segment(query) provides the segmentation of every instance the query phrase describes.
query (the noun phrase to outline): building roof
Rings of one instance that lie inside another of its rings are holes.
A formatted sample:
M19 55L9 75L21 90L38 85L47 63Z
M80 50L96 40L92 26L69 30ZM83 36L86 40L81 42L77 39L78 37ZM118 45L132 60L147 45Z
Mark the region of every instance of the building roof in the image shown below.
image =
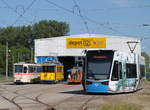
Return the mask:
M95 37L99 37L112 38L117 38L128 39L141 40L140 38L134 37L120 36L104 35L100 34L78 34L80 35L75 35L61 36L48 38L34 39L37 40L46 40L50 39L63 38L71 38L69 37L74 38L85 38L90 37L88 38L92 37L90 38Z

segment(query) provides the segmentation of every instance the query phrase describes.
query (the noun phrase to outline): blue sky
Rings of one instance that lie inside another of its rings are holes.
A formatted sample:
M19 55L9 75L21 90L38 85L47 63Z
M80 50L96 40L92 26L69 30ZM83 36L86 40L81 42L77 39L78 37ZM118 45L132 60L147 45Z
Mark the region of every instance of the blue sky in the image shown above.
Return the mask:
M150 0L0 0L0 15L1 13L0 22L0 27L28 25L39 21L40 20L54 20L63 21L69 24L70 26L70 33L68 34L83 34L85 33L98 34L124 36L136 37L141 38L149 38L142 41L142 50L146 52L150 55L150 50L149 46L150 38L150 26L143 26L143 24L150 24ZM53 5L56 4L58 5Z

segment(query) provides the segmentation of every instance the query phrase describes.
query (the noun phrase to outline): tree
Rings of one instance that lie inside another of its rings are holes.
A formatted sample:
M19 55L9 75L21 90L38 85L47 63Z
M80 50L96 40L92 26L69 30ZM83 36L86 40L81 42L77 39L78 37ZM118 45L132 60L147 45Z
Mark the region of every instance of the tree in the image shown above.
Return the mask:
M23 26L13 27L12 26L4 28L0 28L0 74L3 73L5 73L5 68L6 50L6 42L10 43L9 44L9 50L10 50L8 58L9 64L9 73L12 73L12 67L13 63L19 62L22 61L27 62L31 61L31 53L32 49L30 49L34 47L34 39L45 38L47 38L61 36L67 35L67 34L69 31L69 25L64 22L60 22L53 20L42 20L44 21L39 21L39 22L32 25L27 26Z
M42 20L44 21L40 21L40 22L33 25L33 33L36 37L37 38L47 38L61 36L67 35L67 34L69 31L69 25L64 22L59 22L52 20L54 21L50 21Z
M0 73L3 74L5 73L5 61L6 55L5 52L6 54L5 47L6 46L1 45L0 46Z
M69 25L64 22L60 22L53 20L42 20L44 21L39 21L39 22L34 24L31 26L32 25L27 26L13 27L0 28L0 44L5 45L7 40L8 43L9 41L9 46L12 47L10 46L15 46L20 45L30 48L29 43L30 40L32 39L47 38L61 36L67 35L67 34L69 31Z
M150 72L150 68L149 67L150 63L150 59L149 55L145 52L142 52L141 54L145 59L146 71L146 72Z

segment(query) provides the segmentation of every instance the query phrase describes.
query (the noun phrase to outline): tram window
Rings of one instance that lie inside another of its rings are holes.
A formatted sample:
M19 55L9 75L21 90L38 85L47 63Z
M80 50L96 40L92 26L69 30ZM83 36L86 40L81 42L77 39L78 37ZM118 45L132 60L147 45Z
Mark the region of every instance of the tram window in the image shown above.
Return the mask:
M123 63L119 62L118 70L120 79L122 79L122 64Z
M128 64L130 63L126 64L126 74L127 78L136 78L137 76L136 68L136 64Z
M23 72L26 73L27 73L27 67L24 67L24 68Z
M55 72L55 66L43 66L43 72Z
M118 61L115 61L114 64L113 69L112 76L111 80L114 81L115 81L119 80L118 69Z
M35 67L33 66L29 66L29 71L30 73L34 73L35 71Z
M41 67L39 66L37 66L37 71L36 69L37 73L41 72Z
M15 73L22 73L23 72L22 69L23 71L23 66L21 65L15 65Z
M62 67L57 67L57 72L62 72Z
M47 73L48 72L55 72L55 66L50 66L49 65Z

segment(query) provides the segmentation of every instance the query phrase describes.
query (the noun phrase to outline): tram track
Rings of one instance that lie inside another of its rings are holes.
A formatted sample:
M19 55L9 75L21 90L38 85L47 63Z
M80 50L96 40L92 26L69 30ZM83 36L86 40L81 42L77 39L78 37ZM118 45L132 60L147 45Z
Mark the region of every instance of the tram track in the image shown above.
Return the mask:
M19 110L23 110L23 108L21 107L22 106L15 102L16 97L17 98L20 97L20 96L33 101L38 102L38 104L41 104L47 107L48 107L49 110L55 110L52 106L43 102L42 102L38 99L39 95L35 97L37 98L33 99L22 95L13 97L12 99L9 99L4 96L0 95L0 96L9 102L15 105ZM41 95L41 94L40 93L40 95Z
M95 110L99 105L111 104L126 104L133 103L138 105L142 105L144 108L146 104L147 109L150 106L148 101L150 96L149 89L149 85L144 85L144 89L142 91L138 91L133 94L122 94L110 95L106 95L86 94L79 90L82 90L80 89L73 89L78 86L71 85L73 86L67 85L59 85L57 86L53 85L49 87L50 86L44 86L38 85L32 86L32 85L29 87L23 86L17 87L19 86L16 86L17 88L9 86L3 86L3 88L8 89L6 90L4 90L0 89L1 90L0 92L4 99L15 105L12 107L17 108L14 110L23 110L28 108L28 109L32 110L32 107L34 110L38 109L36 110L89 110L94 108ZM10 96L8 92L4 93L7 90L10 92L14 92L15 93L11 95ZM37 88L35 88L39 86L41 87ZM25 90L25 89L29 89L30 90ZM11 91L10 89L9 87L11 87ZM115 101L115 102L112 101L116 100ZM144 101L146 102L141 102Z
M23 106L19 104L15 101L20 97L22 97L29 100L36 102L38 104L42 104L40 105L44 106L48 108L45 110L57 110L58 106L64 104L64 102L74 102L75 104L74 100L81 97L83 98L81 103L78 106L78 110L86 110L88 106L87 107L88 103L96 96L91 95L93 96L87 94L83 94L81 93L75 94L67 98L61 100L57 102L52 104L47 103L46 104L42 98L42 96L43 96L47 93L54 93L60 91L62 91L66 89L66 87L70 87L68 88L74 87L74 85L63 85L65 86L60 85L56 86L55 85L51 88L45 88L44 90L44 87L39 89L35 89L31 90L30 89L34 88L32 86L23 88L19 88L16 90L15 91L9 90L8 89L3 87L3 89L16 95L17 96L15 96L10 100L11 99L7 99L14 104L15 105L16 105L19 110L23 110L21 106ZM38 94L33 98L32 98L26 95L30 94L28 93L32 94L36 94L34 93ZM28 89L31 91L26 92L22 94L22 90L23 91L27 89ZM41 98L42 100L39 99Z
M54 106L43 102L38 98L48 92L52 92L57 91L60 89L60 91L63 87L62 86L58 88L56 87L52 88L54 89L51 88L47 89L47 88L42 91L39 90L35 91L34 90L31 92L30 93L40 92L39 91L41 92L35 96L37 97L33 98L31 98L27 96L26 95L30 94L28 92L26 93L21 94L18 92L23 91L27 89L30 89L30 87L28 87L21 89L15 91L9 90L6 88L0 86L0 88L4 89L4 90L14 94L18 96L14 96L14 97L10 99L2 95L0 95L2 97L6 100L15 105L19 110L23 110L23 109L20 104L16 103L16 101L15 100L20 97L23 97L29 100L31 100L39 104L46 106L48 110L55 110ZM50 89L54 90L52 91L47 91ZM71 85L70 87L72 87Z
M32 86L30 87L20 88L14 91L10 90L6 89L8 88L0 87L1 88L2 88L6 91L10 92L16 95L11 99L6 98L8 97L3 96L3 98L7 100L16 106L19 110L23 110L21 103L18 103L16 102L19 97L22 97L29 100L36 102L35 106L36 104L40 105L39 104L46 107L48 109L43 109L46 110L59 110L58 106L60 106L62 105L63 108L63 104L66 103L70 102L75 103L76 103L76 98L77 99L82 99L78 101L77 102L82 102L77 106L78 110L87 110L88 106L88 104L95 96L87 94L77 93L79 94L73 93L71 94L75 94L67 98L61 100L55 103L48 104L50 103L47 102L46 104L42 98L42 96L43 96L47 93L54 93L60 91L62 91L67 88L64 87L70 87L68 88L74 87L74 85L68 86L69 85L65 86L67 85L63 86L61 85L59 86L55 86L51 88L41 89L35 90L33 89L33 90L22 94L22 90L23 92L24 90L34 88ZM26 95L30 94L28 93L32 94L36 94L34 93L38 94L33 98L32 98ZM39 99L41 98L42 100ZM68 107L69 109L69 106Z
M9 102L15 105L19 110L23 110L21 106L19 104L15 103L15 102L12 98L12 100L7 98L4 96L0 95L0 96Z
M77 103L78 103L76 106L75 110L87 110L88 109L88 105L90 101L91 101L96 97L92 95L93 96L85 94L83 95L73 95L73 96L60 101L52 105L54 107L52 108L56 108L53 110L57 110L61 109L59 108L62 107L61 110L62 110L63 106L64 108L65 106L64 110L74 110L74 107L72 106L68 106L63 104L68 103L69 105L71 101L71 105L73 105ZM67 109L66 107L67 106Z
M37 100L39 98L33 99L29 97L28 97L24 95L29 93L21 94L20 94L17 92L24 90L31 88L32 87L26 87L28 88L21 89L14 91L9 90L6 88L0 86L0 88L4 89L4 90L12 93L18 96L15 96L11 99L8 98L2 95L0 95L1 97L13 104L20 110L22 110L24 109L20 106L22 105L17 104L15 101L16 99L20 97L24 97L25 98L39 103L40 104L50 107L48 105ZM37 95L37 97L38 97L38 96Z
M7 91L15 94L16 95L18 96L15 96L11 99L8 98L0 94L0 96L9 102L15 105L19 110L23 110L23 108L21 107L22 106L15 102L16 99L20 97L24 97L25 98L33 101L38 103L39 104L43 105L49 108L46 109L51 110L55 110L52 106L39 100L39 98L42 94L41 93L36 96L35 99L25 96L27 93L23 94L19 94L18 92L23 90L27 89L27 88L14 91L7 90L6 88L2 87L0 87L1 88Z
M43 94L38 94L40 95L36 96L35 100L39 103L40 103L48 107L47 109L50 110L55 110L55 108L51 105L45 103L39 100L39 97Z
M36 96L35 99L25 96L25 94L19 94L18 92L19 90L16 91L12 92L14 93L18 96L16 96L11 99L9 99L4 96L0 95L2 97L6 100L15 105L19 110L23 110L24 109L20 106L22 105L20 105L15 102L15 98L16 99L20 97L23 97L27 99L31 100L38 103L39 104L41 104L47 107L47 109L45 110L56 110L57 106L65 102L73 101L71 100L77 97L77 96L78 95L74 95L70 97L60 101L57 103L51 105L43 102L38 98L40 97L45 93L41 93ZM94 96L90 96L90 98L89 98L86 100L85 100L83 104L79 105L79 107L80 105L79 110L87 110L87 106L90 101L94 98ZM79 98L80 96L81 95L78 96ZM22 88L21 90L23 90Z
M92 96L84 102L81 106L79 110L87 110L88 107L87 106L90 101L94 99L95 96Z

